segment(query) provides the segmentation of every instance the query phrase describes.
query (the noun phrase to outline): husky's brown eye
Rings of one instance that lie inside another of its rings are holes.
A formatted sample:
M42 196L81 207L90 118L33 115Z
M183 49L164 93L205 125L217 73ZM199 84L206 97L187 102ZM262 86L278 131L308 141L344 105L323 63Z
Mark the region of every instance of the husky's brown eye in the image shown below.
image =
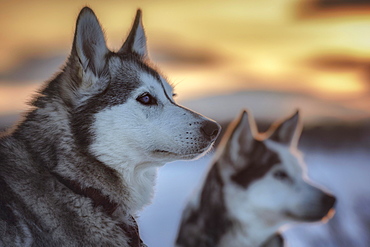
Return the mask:
M145 105L156 105L157 103L156 99L150 94L149 93L145 93L141 95L140 95L136 100L142 104Z
M288 174L284 171L280 170L276 171L273 173L273 175L276 179L283 180L289 179L289 178Z

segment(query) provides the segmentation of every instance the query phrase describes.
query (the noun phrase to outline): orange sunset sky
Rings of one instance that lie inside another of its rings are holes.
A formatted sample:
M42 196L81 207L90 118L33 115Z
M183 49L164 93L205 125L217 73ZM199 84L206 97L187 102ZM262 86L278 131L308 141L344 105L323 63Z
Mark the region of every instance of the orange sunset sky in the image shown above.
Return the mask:
M278 93L298 94L310 99L307 104L297 98L291 102L287 103L289 110L299 107L306 108L307 115L314 116L318 111L323 116L343 109L348 113L338 115L357 119L370 118L370 1L334 1L329 5L327 0L308 1L298 0L247 0L223 1L219 0L191 1L56 1L37 0L35 1L0 1L0 117L21 112L27 108L25 103L42 83L53 75L63 64L70 51L76 18L80 9L86 5L90 6L95 12L105 30L108 46L113 50L120 47L128 32L137 8L143 9L143 20L147 35L150 55L152 59L175 86L179 101L206 111L211 108L210 104L201 106L200 99L225 95L223 104L227 105L229 99L237 92L252 91L266 91ZM260 111L267 115L274 103L265 108L250 106L255 111ZM249 107L247 100L234 107ZM310 110L311 98L315 103L315 109ZM230 102L230 107L234 106L234 102ZM319 109L321 103L324 109Z

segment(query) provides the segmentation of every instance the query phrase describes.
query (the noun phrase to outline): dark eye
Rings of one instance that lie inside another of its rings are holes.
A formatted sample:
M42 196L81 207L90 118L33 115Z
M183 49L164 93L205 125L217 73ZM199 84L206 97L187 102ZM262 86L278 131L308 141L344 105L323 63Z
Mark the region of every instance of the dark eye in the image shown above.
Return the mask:
M136 100L142 104L145 105L156 105L157 103L156 99L150 94L149 93L145 93L141 95L140 95Z
M281 180L285 180L289 179L289 178L288 174L284 171L280 170L278 170L274 172L273 175L276 179Z

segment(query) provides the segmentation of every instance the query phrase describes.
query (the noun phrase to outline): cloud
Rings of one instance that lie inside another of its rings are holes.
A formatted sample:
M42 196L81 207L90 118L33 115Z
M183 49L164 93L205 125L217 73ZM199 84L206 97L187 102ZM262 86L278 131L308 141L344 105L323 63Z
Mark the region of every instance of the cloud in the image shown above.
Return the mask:
M322 55L314 56L308 59L304 63L309 67L314 69L319 72L325 72L332 73L333 75L344 72L348 72L361 75L357 77L356 83L360 82L364 85L370 85L370 75L369 71L370 65L370 59L368 58L359 57L355 55L346 54L342 54L338 53L339 54L326 54ZM348 84L354 85L355 81L348 80Z
M225 60L221 55L212 50L200 46L196 47L187 45L180 45L180 42L176 43L172 42L171 43L163 44L155 46L150 52L153 60L165 65L184 67L187 66L198 66L196 67L205 66L212 66L220 63Z
M367 69L370 65L370 60L368 59L364 59L356 57L352 55L330 54L325 54L327 55L322 55L311 57L311 58L307 60L308 65L315 68L319 69L328 70L344 70L363 69Z
M344 7L363 6L370 6L370 2L367 0L317 0L312 2L313 5L320 9L325 9L331 7Z
M349 16L354 15L358 15L358 13L367 13L370 9L370 0L306 0L299 3L297 12L299 17L304 18L314 18L326 16L326 17Z
M42 82L49 79L63 64L66 58L66 55L57 55L51 56L44 57L46 56L36 56L26 57L18 64L10 69L6 71L0 71L0 84L9 83L13 83L24 84L29 82L33 82L37 81Z
M295 110L299 109L305 123L310 125L324 122L353 121L370 118L370 110L356 108L349 105L322 99L302 93L257 90L255 91L244 91L228 94L215 96L182 102L184 106L201 113L220 122L227 122L233 119L239 114L242 109L247 109L251 111L256 119L272 122L286 117L294 113Z

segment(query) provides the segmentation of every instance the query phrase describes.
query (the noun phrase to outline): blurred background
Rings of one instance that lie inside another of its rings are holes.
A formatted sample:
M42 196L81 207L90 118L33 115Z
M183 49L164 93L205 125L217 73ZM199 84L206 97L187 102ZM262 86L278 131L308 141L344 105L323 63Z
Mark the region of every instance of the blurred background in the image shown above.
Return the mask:
M148 1L64 1L60 0L12 1L0 0L0 129L4 130L20 119L20 114L28 109L27 103L37 89L63 66L71 48L75 23L79 10L87 4L95 11L105 31L108 45L113 50L119 50L130 28L137 8L141 8L148 41L150 57L174 86L178 102L183 105L216 120L225 127L244 108L250 109L258 122L260 131L264 131L274 121L288 117L299 108L305 126L299 147L304 152L310 178L334 193L338 199L336 214L332 220L325 224L304 224L282 229L291 247L370 246L370 74L370 0L234 0L172 1L168 0ZM175 162L160 169L154 202L142 212L139 222L144 242L151 247L169 247L173 245L182 210L188 199L201 182L212 158L211 154L199 160L188 162Z

